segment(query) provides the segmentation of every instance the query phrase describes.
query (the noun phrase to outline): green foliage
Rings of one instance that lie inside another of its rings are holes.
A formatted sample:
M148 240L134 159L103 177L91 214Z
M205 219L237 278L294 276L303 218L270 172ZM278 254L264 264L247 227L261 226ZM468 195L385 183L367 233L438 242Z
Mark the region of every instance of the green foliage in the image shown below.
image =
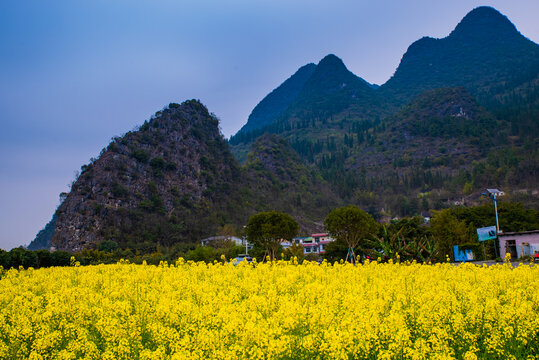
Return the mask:
M66 251L53 251L55 252L51 252L51 258L50 256L51 266L69 266L70 264L70 259L72 255L72 254Z
M18 269L20 265L25 268L39 268L55 266L70 266L72 256L83 265L110 264L123 259L139 264L145 261L149 264L157 265L162 261L175 262L179 257L183 257L187 260L212 262L216 260L220 261L223 254L228 261L244 251L242 247L230 242L224 243L219 247L204 247L190 243L183 243L168 247L164 247L151 243L134 245L138 249L120 248L114 241L104 241L98 245L97 249L87 248L76 254L63 251L56 251L52 252L43 249L34 251L30 251L23 248L16 248L8 252L0 249L0 266L5 269L13 268Z
M205 246L198 246L193 250L187 252L185 258L186 260L199 261L212 262L215 260L219 259L222 253L211 247Z
M299 244L298 244L294 242L294 243L283 252L284 256L285 259L290 260L294 258L295 257L300 262L303 260L304 256L304 249L303 245Z
M131 156L135 158L138 161L142 163L145 163L149 161L150 155L146 150L142 149L136 149L132 151Z
M377 236L373 236L371 241L368 242L368 247L365 251L375 260L379 259L384 260L391 259L396 262L401 261L417 261L425 263L438 260L442 260L439 255L438 245L432 236L430 227L425 227L422 220L419 216L414 218L405 218L398 221L394 221L388 226L383 225L380 230Z
M52 254L49 250L45 249L39 249L41 250L36 250L35 252L38 258L38 263L37 267L39 268L52 266Z
M534 209L525 209L523 204L503 201L498 201L498 212L500 227L504 232L513 232L535 230L539 229L539 211ZM474 228L486 227L495 225L495 215L494 206L490 200L489 203L483 205L470 207L458 207L457 208L445 210L455 218Z
M44 249L35 251L27 250L22 247L15 248L8 252L4 251L0 249L0 265L5 269L13 268L17 269L21 266L25 268L31 267L35 268L53 266L69 266L70 262L71 253L60 251L50 252Z
M388 230L391 233L400 233L404 239L418 239L431 236L431 228L425 225L424 218L420 216L415 216L413 217L407 217L397 220L392 220L389 225Z
M344 206L346 207L337 208L329 213L324 222L324 226L331 236L345 243L348 247L351 250L355 249L363 239L373 234L378 230L379 226L371 215L354 205ZM350 260L355 262L355 256Z
M245 233L249 242L260 245L266 249L272 259L276 259L277 251L282 240L292 240L296 235L299 229L298 223L289 215L284 213L280 213L275 211L269 211L267 212L262 212L251 216L245 228Z
M316 69L308 80L295 100L281 116L281 118L289 120L292 126L296 125L295 119L299 118L304 121L310 118L322 116L329 117L342 111L352 106L358 106L365 105L376 106L377 102L375 92L367 82L350 72L339 58L331 54L323 58L318 64ZM312 120L307 122L312 124Z
M346 258L349 250L349 247L346 242L342 239L336 239L325 246L324 258L331 262L339 261ZM357 254L362 252L362 249L356 247L353 252Z
M425 225L421 217L415 217L413 218L404 218L397 221L393 221L388 225L382 225L376 233L372 233L360 241L354 249L354 254L370 257L373 260L378 260L385 261L389 259L396 261L415 260L421 262L426 262L440 260L439 253L437 245L431 232L431 228ZM349 250L348 244L341 238L329 243L326 247L324 257L329 261L336 261L341 259L345 259L348 254Z
M474 229L466 224L466 222L458 220L457 216L454 216L452 210L446 208L445 210L435 211L433 217L431 218L432 232L435 238L438 249L441 257L446 256L453 258L453 246L463 244L474 243L473 239Z
M98 250L100 251L104 251L105 253L109 253L114 251L114 250L118 249L118 245L115 241L109 240L104 240L106 241L102 241L98 246Z
M129 196L129 191L128 189L118 182L113 182L111 188L112 194L114 197L119 199L126 198Z
M20 266L26 267L24 268L34 267L34 268L38 266L38 257L36 253L32 251L27 251L22 247L12 249L9 253L9 263L3 264L4 268L9 269L10 267L17 268Z
M302 219L302 227L313 228L312 222L324 217L331 208L341 205L341 200L330 188L329 184L323 180L319 172L314 168L302 162L298 155L282 137L275 135L265 135L258 139L252 146L246 166L249 193L245 195L258 211L275 209L284 212L292 214L295 218Z
M218 261L222 261L221 256L225 255L224 256L227 261L229 261L237 256L245 250L241 247L230 244L228 246L220 247L216 248L211 246L198 246L194 249L187 252L184 256L185 260L199 261L210 262Z
M509 186L528 187L533 188L537 183L537 175L539 171L539 147L529 143L523 147L508 147L501 149L494 149L490 151L486 159L482 161L476 161L472 163L473 167L472 172L472 180L474 184L505 184L505 186Z
M159 157L155 157L151 159L150 164L151 167L153 171L154 176L163 176L163 171L166 169L167 165L166 161L163 158Z
M139 127L139 131L143 132L149 130L150 126L148 121L146 121Z
M465 138L476 138L480 140L479 145L484 149L493 145L495 141L502 141L506 139L500 132L500 123L489 113L478 105L475 99L463 88L443 88L426 91L401 110L395 117L401 118L413 133L426 137L455 138L460 138L461 142ZM441 154L446 153L446 148L442 146L438 149Z

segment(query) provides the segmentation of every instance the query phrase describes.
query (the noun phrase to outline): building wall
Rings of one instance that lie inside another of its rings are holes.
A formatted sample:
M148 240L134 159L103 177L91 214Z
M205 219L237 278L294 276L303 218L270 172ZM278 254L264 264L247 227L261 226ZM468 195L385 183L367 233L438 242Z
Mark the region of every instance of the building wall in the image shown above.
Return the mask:
M517 258L527 255L533 255L537 250L539 253L539 233L530 233L532 234L498 235L501 257L503 258L508 251L507 245L510 240L514 240L516 245ZM528 244L530 245L523 245Z

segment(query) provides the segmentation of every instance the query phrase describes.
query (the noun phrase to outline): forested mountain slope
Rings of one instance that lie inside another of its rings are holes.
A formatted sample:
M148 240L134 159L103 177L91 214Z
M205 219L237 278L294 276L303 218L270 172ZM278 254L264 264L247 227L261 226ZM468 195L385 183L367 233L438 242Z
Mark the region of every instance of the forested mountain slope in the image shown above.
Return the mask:
M395 73L389 81L381 86L380 91L386 95L393 97L400 103L406 102L425 90L443 87L463 86L475 96L481 103L490 101L496 96L536 78L539 73L539 46L522 35L506 17L491 7L479 7L467 14L448 37L440 39L425 37L413 43L404 55Z
M344 201L355 201L391 215L415 214L422 210L414 204L422 203L422 209L439 208L458 202L476 201L478 193L485 187L497 186L514 191L514 196L531 204L539 203L538 173L539 117L539 46L523 36L507 18L491 7L479 7L468 13L447 37L440 39L425 37L412 44L404 55L398 68L389 81L377 89L348 71L342 61L332 54L322 59L300 93L274 122L254 131L238 134L230 139L233 152L241 161L253 142L265 132L279 134L287 140L306 162L317 166L323 176Z
M539 46L524 37L506 17L490 7L480 7L470 12L448 36L442 39L422 38L410 46L392 78L380 87L373 86L349 71L338 56L328 55L317 64L305 65L261 101L253 110L245 126L227 142L219 132L218 121L198 100L170 105L136 130L114 139L98 158L81 168L81 173L57 211L56 218L36 240L35 245L46 244L52 232L52 245L58 249L77 250L93 246L105 240L115 240L120 246L143 250L146 243L169 246L214 235L219 227L229 224L241 229L251 214L264 210L286 211L298 219L304 232L316 231L330 209L345 203L356 203L378 218L419 214L422 210L439 209L457 204L474 204L485 187L501 187L511 199L539 207Z
M247 123L240 129L239 133L244 133L261 128L275 121L289 106L297 97L305 84L314 72L316 68L315 64L310 63L297 70L297 72L270 93L256 105L249 116Z

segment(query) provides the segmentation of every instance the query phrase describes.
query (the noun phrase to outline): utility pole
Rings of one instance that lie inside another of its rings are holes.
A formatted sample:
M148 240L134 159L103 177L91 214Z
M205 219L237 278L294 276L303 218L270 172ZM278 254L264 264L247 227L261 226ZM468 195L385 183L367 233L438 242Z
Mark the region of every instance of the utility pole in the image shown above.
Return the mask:
M505 195L506 194L502 191L497 189L486 189L487 193L483 193L480 195L486 196L493 200L494 202L495 211L496 225L496 240L498 241L497 237L500 232L497 209L497 197ZM497 247L495 242L495 254L497 257L502 256L498 254L499 241Z
M497 209L497 201L496 197L497 195L495 192L493 195L494 204L495 208L496 224L496 234L498 234L500 232L499 225Z
M245 235L245 230L246 226L243 226L243 234L242 238L245 243L245 254L248 255L248 244L247 237Z

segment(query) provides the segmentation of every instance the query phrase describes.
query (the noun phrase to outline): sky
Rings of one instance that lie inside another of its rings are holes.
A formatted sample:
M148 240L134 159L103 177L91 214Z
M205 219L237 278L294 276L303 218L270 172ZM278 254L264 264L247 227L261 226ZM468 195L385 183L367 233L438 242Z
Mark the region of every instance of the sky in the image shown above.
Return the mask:
M430 0L336 0L330 1L308 0L93 0L1 0L0 9L0 248L7 250L30 242L49 220L59 203L59 193L68 191L77 171L108 144L111 138L132 130L170 102L199 99L219 118L222 132L228 139L246 123L249 113L260 100L303 65L318 61L330 52L339 56L353 73L372 83L383 84L392 76L409 44L424 36L445 37L469 11L478 6L491 5L508 17L522 34L535 42L539 42L539 0L503 0L484 2L469 0L436 1Z

